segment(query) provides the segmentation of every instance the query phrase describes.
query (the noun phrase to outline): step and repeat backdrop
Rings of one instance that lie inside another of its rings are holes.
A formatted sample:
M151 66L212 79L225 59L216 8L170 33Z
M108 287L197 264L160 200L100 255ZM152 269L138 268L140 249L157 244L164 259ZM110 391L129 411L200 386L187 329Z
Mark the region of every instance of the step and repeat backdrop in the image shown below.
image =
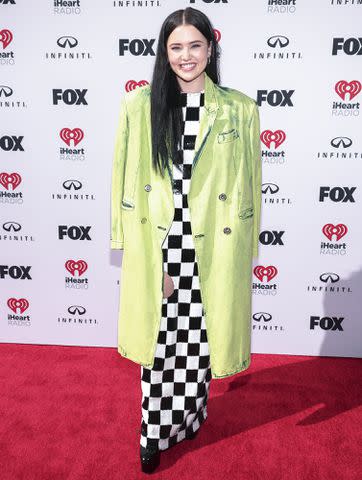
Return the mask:
M167 14L190 5L205 12L212 21L221 49L221 85L238 89L256 100L260 110L263 177L260 253L253 270L252 352L362 357L362 252L361 177L362 171L361 105L362 59L362 0L143 0L134 1L108 0L0 0L0 342L116 347L122 251L110 250L110 201L111 167L120 100L126 91L150 81L160 27Z

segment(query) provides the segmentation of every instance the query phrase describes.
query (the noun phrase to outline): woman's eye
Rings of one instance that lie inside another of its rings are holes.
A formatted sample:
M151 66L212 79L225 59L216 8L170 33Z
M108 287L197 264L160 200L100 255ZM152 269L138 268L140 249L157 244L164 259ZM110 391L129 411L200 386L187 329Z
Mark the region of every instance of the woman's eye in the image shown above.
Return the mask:
M174 46L176 47L171 47L171 50L178 50L181 48L179 47ZM194 44L196 45L192 45L192 49L194 47L198 48L202 45L198 44Z

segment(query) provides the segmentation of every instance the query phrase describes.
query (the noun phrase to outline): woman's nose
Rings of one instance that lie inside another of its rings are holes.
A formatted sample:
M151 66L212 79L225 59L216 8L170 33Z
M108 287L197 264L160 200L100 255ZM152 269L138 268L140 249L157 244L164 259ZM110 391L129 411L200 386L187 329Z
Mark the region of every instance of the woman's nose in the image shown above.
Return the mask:
M190 50L188 49L184 49L182 52L182 60L185 61L189 60L190 58Z

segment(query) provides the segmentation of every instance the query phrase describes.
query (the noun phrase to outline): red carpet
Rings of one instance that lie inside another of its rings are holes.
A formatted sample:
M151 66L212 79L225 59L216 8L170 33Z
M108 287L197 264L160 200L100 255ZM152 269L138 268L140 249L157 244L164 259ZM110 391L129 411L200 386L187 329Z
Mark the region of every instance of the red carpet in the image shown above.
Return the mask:
M1 480L103 480L154 478L167 479L309 480L360 480L362 476L361 446L362 442L361 372L362 360L337 358L254 354L250 369L229 378L212 380L207 419L195 440L182 442L161 454L160 469L151 475L141 474L139 463L139 442L141 414L140 366L120 356L115 349L101 348L0 344L1 393L0 406L0 446Z

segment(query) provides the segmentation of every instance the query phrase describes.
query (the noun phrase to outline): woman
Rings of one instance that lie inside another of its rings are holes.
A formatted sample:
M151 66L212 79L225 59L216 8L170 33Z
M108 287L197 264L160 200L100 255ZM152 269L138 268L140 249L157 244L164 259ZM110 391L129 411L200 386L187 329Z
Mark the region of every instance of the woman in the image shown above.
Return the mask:
M250 365L250 306L251 258L257 255L261 196L259 111L253 99L236 90L219 86L218 62L219 52L212 25L201 11L189 7L172 13L165 19L160 32L152 83L126 94L123 102L114 158L112 185L112 226L111 247L125 249L122 265L122 287L119 330L119 353L141 365L142 411L140 454L142 471L150 473L158 466L161 452L185 439L193 439L207 416L207 404L211 379L224 377L245 370ZM162 278L162 315L158 316L158 280ZM162 257L162 277L157 275ZM134 299L136 287L141 294L139 299Z

